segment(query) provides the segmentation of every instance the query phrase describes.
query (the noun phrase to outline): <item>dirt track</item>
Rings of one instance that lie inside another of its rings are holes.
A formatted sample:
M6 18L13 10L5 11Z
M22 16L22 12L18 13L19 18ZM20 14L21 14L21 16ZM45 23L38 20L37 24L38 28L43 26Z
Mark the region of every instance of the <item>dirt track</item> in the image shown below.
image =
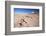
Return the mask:
M18 27L35 27L39 26L39 15L37 14L32 14L28 15L30 14L22 15L23 14L19 15L21 14L16 14L15 17L15 23L14 21L15 25L13 26Z

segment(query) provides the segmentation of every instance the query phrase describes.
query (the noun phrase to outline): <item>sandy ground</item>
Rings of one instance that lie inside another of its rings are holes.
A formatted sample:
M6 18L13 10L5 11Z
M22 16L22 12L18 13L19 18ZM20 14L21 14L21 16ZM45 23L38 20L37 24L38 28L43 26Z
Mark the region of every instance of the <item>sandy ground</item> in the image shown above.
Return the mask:
M14 27L38 27L39 25L39 15L37 14L17 14L16 13L15 18L14 22L15 20L14 24L15 22Z

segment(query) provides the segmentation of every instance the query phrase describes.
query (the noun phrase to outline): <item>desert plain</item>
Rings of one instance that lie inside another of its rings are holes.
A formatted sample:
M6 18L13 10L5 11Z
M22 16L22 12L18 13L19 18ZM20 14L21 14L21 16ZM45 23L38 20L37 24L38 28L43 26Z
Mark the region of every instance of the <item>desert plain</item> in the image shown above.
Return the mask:
M15 14L14 17L15 21L14 19L14 27L38 27L39 25L39 15L37 14Z

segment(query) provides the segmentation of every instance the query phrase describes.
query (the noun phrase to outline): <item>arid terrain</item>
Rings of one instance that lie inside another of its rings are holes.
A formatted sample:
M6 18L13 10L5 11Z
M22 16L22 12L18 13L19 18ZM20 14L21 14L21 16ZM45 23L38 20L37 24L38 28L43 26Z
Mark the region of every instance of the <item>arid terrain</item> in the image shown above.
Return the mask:
M15 21L14 19L15 23L14 21L14 27L38 27L39 25L39 15L37 14L17 14L13 15L16 17L14 17Z

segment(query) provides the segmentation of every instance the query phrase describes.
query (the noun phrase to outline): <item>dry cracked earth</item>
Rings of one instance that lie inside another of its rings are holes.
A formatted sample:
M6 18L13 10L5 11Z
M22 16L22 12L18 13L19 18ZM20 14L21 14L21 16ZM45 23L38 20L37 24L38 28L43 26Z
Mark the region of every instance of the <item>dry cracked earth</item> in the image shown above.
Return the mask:
M14 22L15 20L14 24L14 27L38 27L39 25L39 15L37 14L15 14L14 20L15 18Z

